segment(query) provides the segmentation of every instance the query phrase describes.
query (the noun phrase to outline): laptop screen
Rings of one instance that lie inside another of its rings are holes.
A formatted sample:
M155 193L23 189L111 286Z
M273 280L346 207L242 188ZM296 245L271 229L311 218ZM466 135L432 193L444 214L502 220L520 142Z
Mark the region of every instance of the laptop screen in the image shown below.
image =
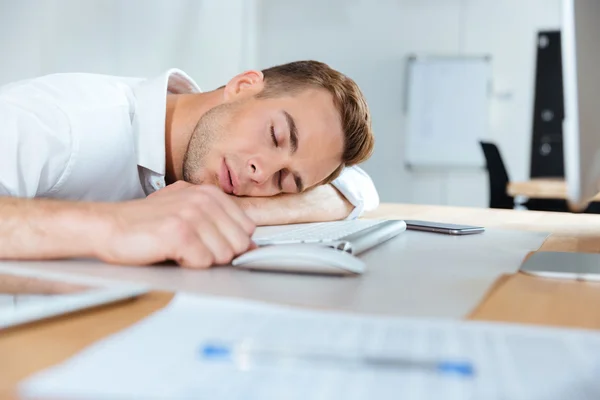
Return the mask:
M148 291L146 287L131 283L108 281L103 281L91 278L62 274L55 274L44 271L28 270L15 265L9 266L0 265L0 330L17 325L113 302L135 297Z

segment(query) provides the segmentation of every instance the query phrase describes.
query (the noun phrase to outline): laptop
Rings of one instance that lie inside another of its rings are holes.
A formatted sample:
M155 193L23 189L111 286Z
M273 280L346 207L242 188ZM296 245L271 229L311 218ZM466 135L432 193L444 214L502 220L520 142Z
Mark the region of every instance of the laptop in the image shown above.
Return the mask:
M29 270L15 263L11 264L0 265L0 333L5 329L32 322L99 306L135 298L149 291L147 287L132 283L110 282L94 278L89 278L37 270Z
M547 278L593 281L600 281L600 254L592 253L578 253L539 251L532 254L523 264L520 268L522 272Z
M395 237L406 230L406 223L402 220L352 220L348 221L340 221L270 226L258 227L253 236L254 242L259 246L265 246L283 244L299 244L303 243L320 244L357 255L390 239Z

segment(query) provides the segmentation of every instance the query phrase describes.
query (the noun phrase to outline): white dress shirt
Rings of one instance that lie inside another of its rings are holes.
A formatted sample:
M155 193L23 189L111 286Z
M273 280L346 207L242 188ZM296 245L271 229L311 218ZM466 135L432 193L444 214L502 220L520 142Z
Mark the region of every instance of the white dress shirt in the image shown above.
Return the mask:
M141 198L165 186L165 122L167 93L196 93L201 91L197 84L183 71L172 69L152 79L133 78L81 73L54 74L8 84L0 88L0 196L37 197L90 201L121 201ZM379 203L378 194L369 176L360 167L349 167L332 183L355 207L348 219L358 218L364 211L376 208Z

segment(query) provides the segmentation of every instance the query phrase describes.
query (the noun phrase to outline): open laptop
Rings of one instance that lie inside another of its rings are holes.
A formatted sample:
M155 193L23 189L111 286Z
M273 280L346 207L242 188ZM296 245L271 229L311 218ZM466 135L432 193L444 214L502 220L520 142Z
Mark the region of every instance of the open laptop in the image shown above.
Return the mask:
M317 223L313 223L259 227L253 236L254 242L259 246L302 243L321 244L345 251L351 254L357 255L394 237L406 230L406 223L402 220L351 220Z
M70 275L36 270L28 270L22 267L17 263L0 264L0 332L4 329L35 321L107 304L134 298L149 291L146 287L137 284L117 282L110 282L94 278L78 277Z

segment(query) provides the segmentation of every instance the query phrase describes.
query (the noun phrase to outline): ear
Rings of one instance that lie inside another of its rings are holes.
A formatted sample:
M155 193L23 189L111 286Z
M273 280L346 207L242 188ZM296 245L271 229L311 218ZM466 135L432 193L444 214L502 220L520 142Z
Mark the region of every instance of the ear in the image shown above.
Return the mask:
M238 75L231 79L226 85L224 89L224 99L226 102L257 94L264 88L264 77L262 72L257 70L249 70Z

